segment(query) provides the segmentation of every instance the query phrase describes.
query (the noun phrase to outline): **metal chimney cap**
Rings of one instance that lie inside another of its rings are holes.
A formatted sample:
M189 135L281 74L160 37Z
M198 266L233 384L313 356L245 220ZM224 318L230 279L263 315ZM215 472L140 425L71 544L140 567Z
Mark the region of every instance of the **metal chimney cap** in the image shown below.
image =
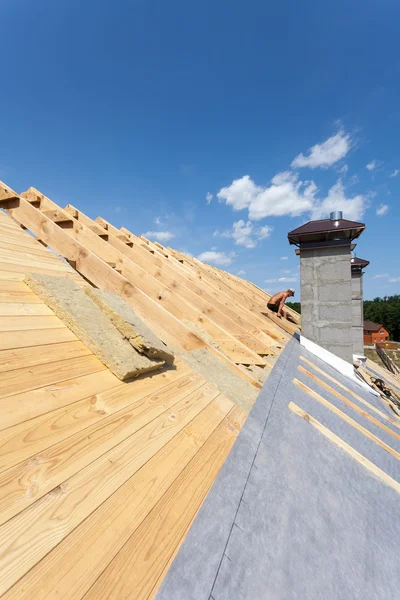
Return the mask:
M330 213L330 220L334 221L337 220L343 219L343 212L341 211L335 211Z

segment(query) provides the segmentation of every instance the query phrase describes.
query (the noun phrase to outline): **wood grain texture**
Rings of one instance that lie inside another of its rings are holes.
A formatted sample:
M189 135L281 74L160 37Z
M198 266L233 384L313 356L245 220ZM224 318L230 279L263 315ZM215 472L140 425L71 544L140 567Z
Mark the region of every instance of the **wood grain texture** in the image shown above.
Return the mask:
M65 343L63 342L77 341L78 339L73 332L65 327L61 327L53 329L38 329L1 332L0 339L0 351L7 350L30 347L33 354L35 351L33 347L52 344Z
M99 456L100 450L94 447L92 462L34 504L0 527L0 595L17 582L23 575L42 559L138 470L199 413L218 395L215 391L206 386L203 390L192 394L139 430L137 420L131 421L131 427L136 433L127 437L124 431L124 441L113 435L111 419L107 420L108 436L111 449ZM116 419L114 427L123 427L123 420ZM73 458L74 470L79 466L79 459ZM71 460L75 448L71 448L69 456ZM91 435L90 442L95 446L95 440ZM64 463L64 456L59 457Z
M115 387L121 383L108 369L103 371L90 373L82 376L76 376L24 392L5 397L0 399L0 429L3 430L51 411L65 407L84 398L94 397L99 393Z
M192 427L195 437L189 435L185 429L177 432L159 451L151 456L142 469L138 470L102 505L49 555L9 592L9 599L22 592L21 598L34 598L38 600L60 594L64 599L81 598L101 573L106 565L115 555L155 505L224 417L232 405L224 400L220 403L217 398L211 405L203 406L194 418ZM90 573L87 567L87 553L94 543L98 550L93 557ZM69 557L68 565L63 559L64 555ZM129 505L129 514L125 507ZM37 585L41 580L43 585Z
M32 367L26 367L3 373L0 379L0 398L35 389L39 387L57 383L65 380L69 378L78 377L90 373L102 371L106 368L97 358L91 355L81 357L72 359L53 362L49 364L39 365Z
M233 424L238 417L241 422L243 413L234 407L210 436L163 496L110 563L84 597L87 600L104 600L113 596L121 600L131 598L142 600L153 597L163 576L171 563L214 480L239 432ZM120 576L121 572L126 573L125 578ZM192 430L196 426L193 421Z
M17 369L27 368L42 364L48 364L57 361L70 359L89 355L90 353L86 346L79 341L68 342L48 345L39 345L33 351L30 347L24 348L0 351L0 374Z
M27 315L40 316L53 316L53 312L48 306L39 303L17 302L10 301L9 303L4 302L0 302L0 318L4 316L23 316Z

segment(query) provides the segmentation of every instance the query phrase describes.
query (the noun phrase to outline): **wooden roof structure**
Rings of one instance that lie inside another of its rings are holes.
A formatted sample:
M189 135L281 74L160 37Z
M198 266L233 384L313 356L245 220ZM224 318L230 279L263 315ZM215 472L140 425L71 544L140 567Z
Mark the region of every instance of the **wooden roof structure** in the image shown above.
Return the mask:
M380 402L300 347L293 334L300 329L299 316L288 308L291 320L280 319L266 307L270 295L253 284L172 249L117 228L99 216L94 221L70 203L63 209L33 187L19 195L0 181L0 225L0 599L5 600L121 600L125 599L196 600L219 600L263 598L269 585L275 598L285 572L285 590L304 590L304 597L320 597L327 578L313 577L311 566L318 560L328 567L333 556L328 543L339 530L349 540L342 508L353 511L350 523L358 518L364 526L371 507L361 503L373 497L386 499L393 515L400 488L398 478L400 410L381 394ZM164 342L176 350L176 364L125 383L116 378L24 282L27 272L72 278L80 285L118 293ZM255 392L264 389L247 419L251 404L241 408L185 360L185 353L208 351L227 377L231 373ZM385 547L393 560L385 561L382 552L374 554L392 587L397 585L396 530L382 518L377 548ZM315 507L318 524L325 523L326 501L320 503L316 488L333 504L327 520L328 536L317 537L302 514ZM342 543L337 559L345 570L355 549ZM347 472L354 487L370 486L374 494L360 494L359 501L353 503ZM367 363L367 369L358 369L365 382L385 370ZM345 503L336 503L336 464L345 474L337 479ZM372 576L366 589L372 598L379 580ZM394 390L399 390L399 378L383 374ZM297 547L311 547L311 561L297 551ZM266 547L274 576L264 568ZM374 514L382 514L382 501L372 506ZM277 545L268 544L274 526ZM325 474L327 457L332 473ZM283 572L278 561L285 555ZM292 483L280 489L285 478ZM232 557L238 566L232 573Z
M125 383L118 380L24 283L25 274L33 272L73 278L77 283L119 293L165 343L183 350L207 349L223 366L258 392L263 385L250 369L256 367L268 375L293 332L298 329L296 312L292 322L280 320L265 308L269 296L254 285L173 250L119 229L100 218L93 221L71 205L61 208L32 187L21 196L0 182L0 212L0 599L127 599L152 599L246 419L246 413L179 357L174 366Z

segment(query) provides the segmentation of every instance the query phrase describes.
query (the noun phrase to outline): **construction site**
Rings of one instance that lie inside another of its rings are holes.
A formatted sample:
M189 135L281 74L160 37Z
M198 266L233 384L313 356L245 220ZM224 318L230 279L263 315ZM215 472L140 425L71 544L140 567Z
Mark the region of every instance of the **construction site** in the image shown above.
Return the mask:
M388 600L399 596L400 582L398 563L400 471L400 375L363 357L363 271L369 261L351 259L355 244L366 224L346 220L340 213L309 222L288 233L288 247L300 260L302 317L286 306L284 318L267 309L269 294L255 284L113 224L99 216L93 220L72 203L62 207L33 187L20 193L0 182L0 594L1 600L151 600L247 600L364 598Z

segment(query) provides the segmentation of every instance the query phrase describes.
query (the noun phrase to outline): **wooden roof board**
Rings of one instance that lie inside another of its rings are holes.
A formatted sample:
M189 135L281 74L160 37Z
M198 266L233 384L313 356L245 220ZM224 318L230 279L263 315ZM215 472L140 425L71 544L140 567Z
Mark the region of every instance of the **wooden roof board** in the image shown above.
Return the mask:
M163 575L165 566L171 560L224 460L245 418L244 414L189 367L179 360L176 368L142 377L130 383L122 383L108 371L22 281L26 273L53 255L5 215L0 212L0 264L3 250L7 251L7 237L12 240L18 236L20 246L14 247L10 255L18 264L18 252L24 253L25 263L16 280L4 279L1 291L0 392L0 598L37 599L44 597L83 598L102 575L101 588L105 590L125 541L141 552L138 561L140 577L134 582L127 571L125 579L118 570L119 584L135 598L151 598ZM170 532L170 542L152 554L153 538L145 538L143 531L163 531L163 522ZM56 265L71 273L69 265L55 258ZM27 256L26 249L35 249L35 260ZM177 504L181 507L178 513L166 509ZM110 592L106 598L119 598L118 592ZM78 282L81 276L72 271ZM151 555L151 566L145 559Z

